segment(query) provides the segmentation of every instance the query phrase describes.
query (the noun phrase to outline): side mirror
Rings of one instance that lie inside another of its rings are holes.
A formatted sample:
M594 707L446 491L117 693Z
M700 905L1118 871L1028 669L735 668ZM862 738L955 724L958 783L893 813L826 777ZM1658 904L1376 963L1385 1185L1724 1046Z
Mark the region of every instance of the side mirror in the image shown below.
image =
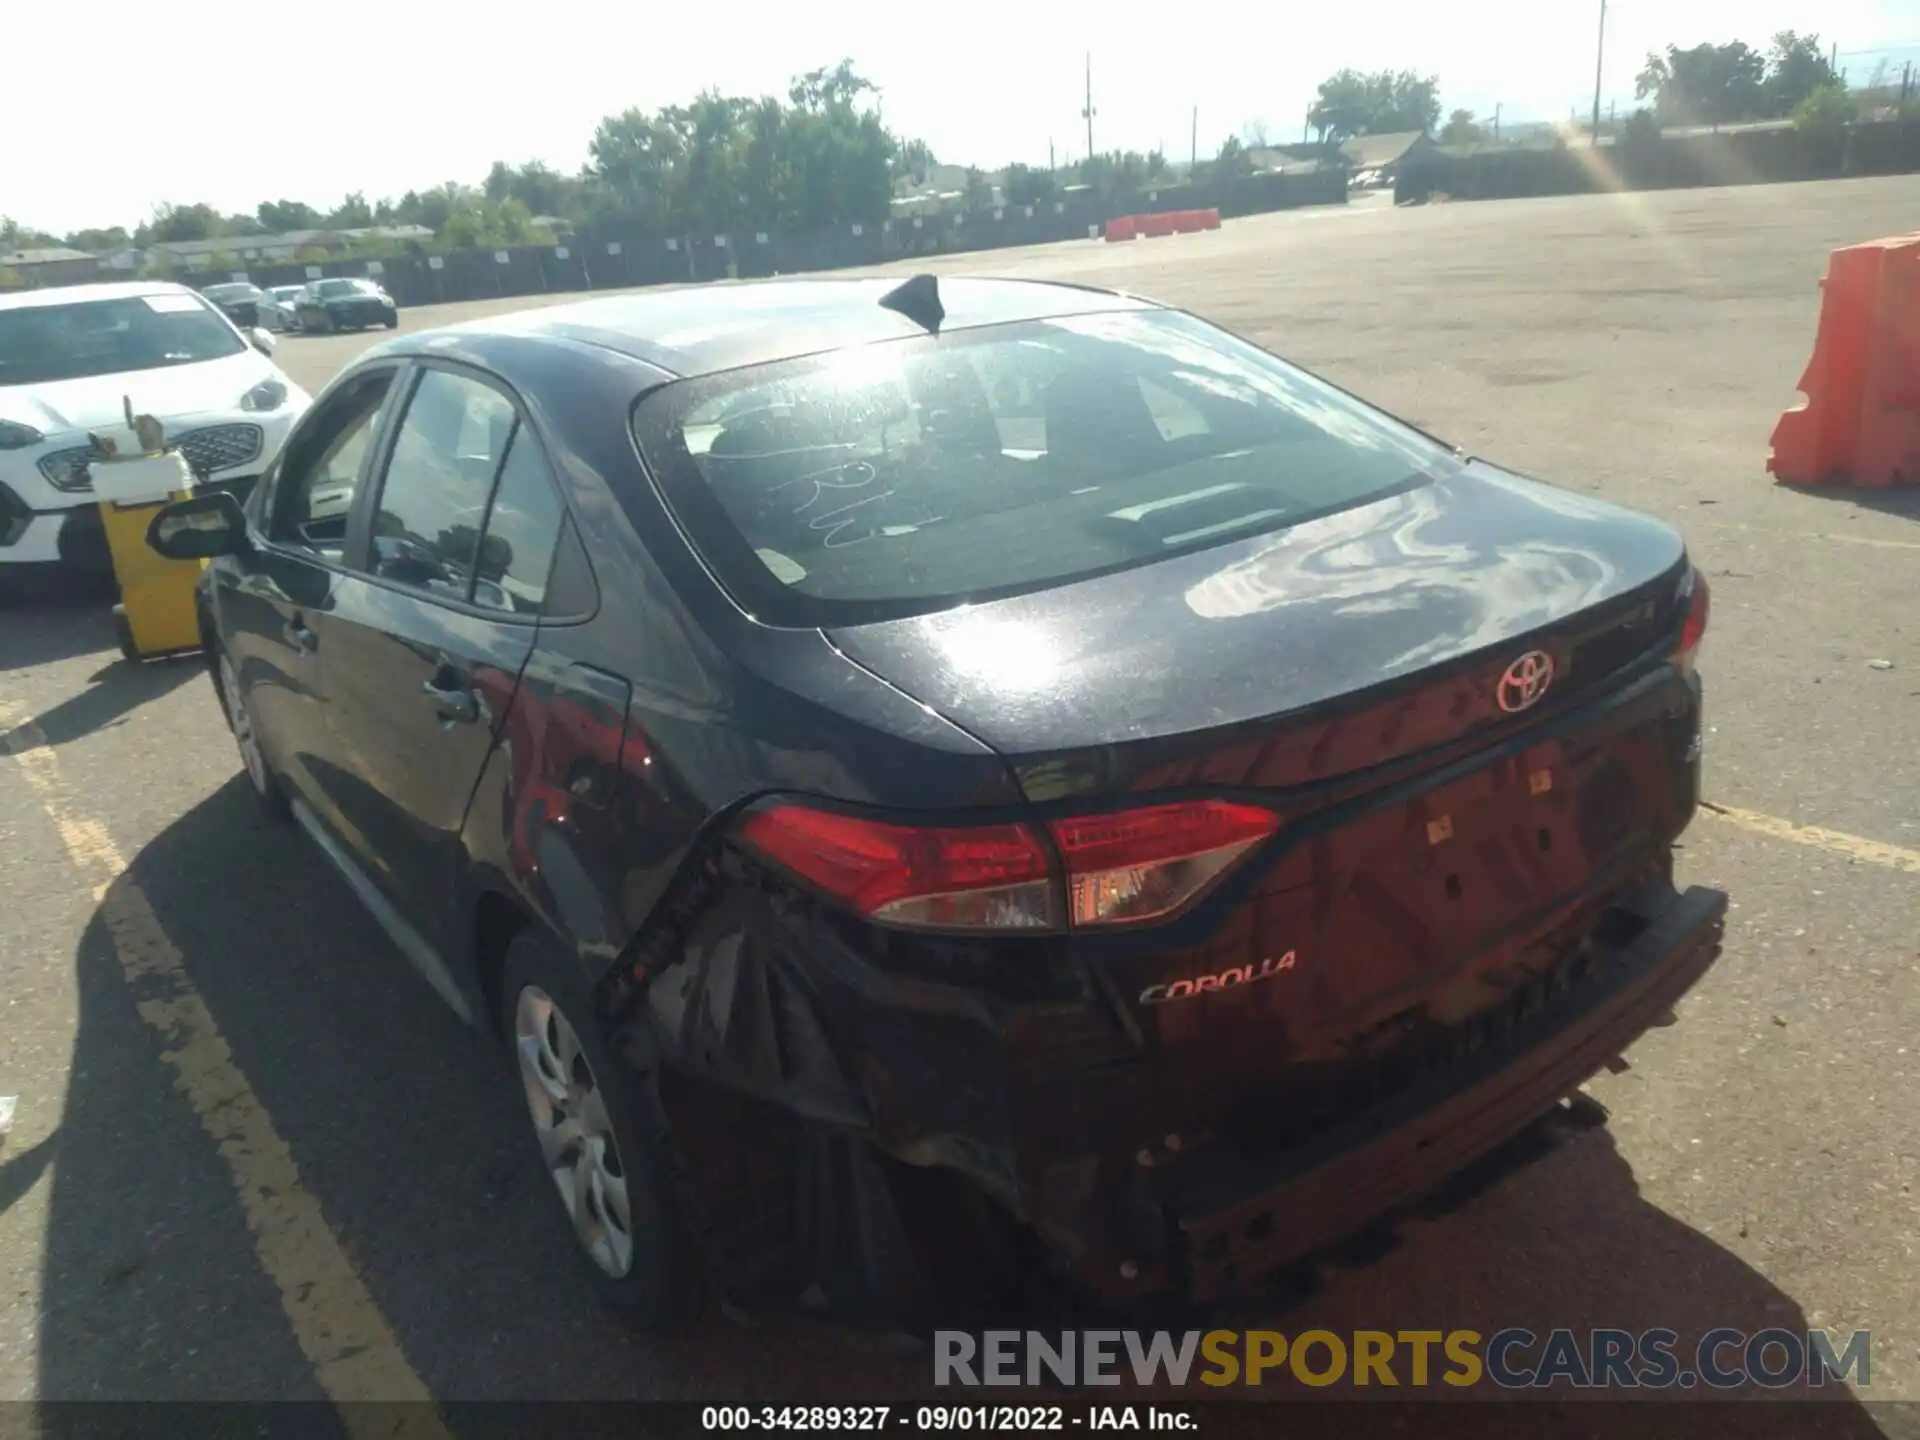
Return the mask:
M248 338L253 347L265 356L272 356L276 347L276 341L270 332L258 326L253 326L248 333Z
M147 532L147 545L166 559L191 561L241 553L247 548L246 521L239 501L229 492L215 491L169 503L156 514Z

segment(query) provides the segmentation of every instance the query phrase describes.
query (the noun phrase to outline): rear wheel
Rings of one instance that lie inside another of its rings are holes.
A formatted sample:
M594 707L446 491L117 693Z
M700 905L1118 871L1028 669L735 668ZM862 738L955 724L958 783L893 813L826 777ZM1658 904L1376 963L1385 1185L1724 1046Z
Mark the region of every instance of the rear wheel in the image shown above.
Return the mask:
M396 314L391 314L386 317L384 322L385 328L392 329L397 328L399 322Z
M511 1045L542 1168L556 1191L580 1254L603 1302L632 1324L659 1329L691 1316L701 1295L701 1248L686 1223L687 1208L676 1146L650 1074L639 1074L615 1054L602 1036L576 960L543 933L531 926L514 937L505 956L500 994L502 1029Z
M267 763L259 742L256 728L232 659L222 649L217 658L216 677L220 697L248 779L256 797L264 809L278 819L289 814L288 799Z
M135 642L130 623L123 610L116 607L113 617L113 622L116 641L122 657L131 663L138 663L142 658Z

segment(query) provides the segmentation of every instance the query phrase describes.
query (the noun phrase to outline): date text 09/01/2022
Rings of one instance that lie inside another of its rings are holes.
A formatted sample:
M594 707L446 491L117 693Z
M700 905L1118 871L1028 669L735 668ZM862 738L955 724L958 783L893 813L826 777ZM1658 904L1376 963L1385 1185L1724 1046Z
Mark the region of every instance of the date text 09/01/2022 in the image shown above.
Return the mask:
M917 1432L974 1431L1022 1433L1071 1429L1189 1431L1199 1428L1190 1411L1152 1406L1102 1405L1071 1412L1061 1405L923 1405L911 1408L880 1405L822 1406L706 1406L700 1413L703 1431L836 1430L863 1431L911 1430Z

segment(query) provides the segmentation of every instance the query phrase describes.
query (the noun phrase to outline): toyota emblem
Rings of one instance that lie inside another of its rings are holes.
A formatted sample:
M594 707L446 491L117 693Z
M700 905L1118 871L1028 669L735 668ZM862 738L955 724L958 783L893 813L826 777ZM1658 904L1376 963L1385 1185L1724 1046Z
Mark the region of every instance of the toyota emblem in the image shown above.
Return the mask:
M1539 649L1522 654L1506 668L1498 684L1496 695L1500 708L1507 713L1518 713L1529 709L1544 697L1552 682L1555 666L1551 656Z

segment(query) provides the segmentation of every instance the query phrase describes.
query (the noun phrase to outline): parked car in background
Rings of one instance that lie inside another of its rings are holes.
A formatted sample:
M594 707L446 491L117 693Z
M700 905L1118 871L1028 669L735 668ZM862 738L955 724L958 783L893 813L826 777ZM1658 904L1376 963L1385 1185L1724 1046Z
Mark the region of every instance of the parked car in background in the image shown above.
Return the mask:
M263 330L240 331L208 298L178 284L130 283L43 289L0 295L0 568L58 564L96 573L110 566L89 473L90 429L125 426L125 405L161 420L165 441L178 447L200 478L244 492L277 455L289 429L311 401L269 358L273 339Z
M606 1300L645 1323L674 1320L726 1266L832 1295L909 1296L943 1257L980 1276L1036 1264L1112 1302L1175 1286L1201 1301L1309 1255L1437 1185L1544 1116L1669 1012L1718 955L1726 895L1673 883L1673 848L1698 804L1706 583L1672 526L1473 458L1193 315L1090 286L919 278L773 282L625 295L425 331L372 347L330 383L249 505L195 497L162 510L151 533L162 554L212 560L200 594L209 666L253 790L270 812L293 815L444 999L513 1055L536 1154Z
M307 288L303 285L283 285L268 288L260 307L261 322L271 330L282 332L298 331L299 326L297 311L298 301Z
M247 282L232 282L208 286L201 292L238 326L245 329L261 324L261 308L267 297L259 287Z
M295 301L300 330L307 332L354 330L377 326L395 328L398 324L397 306L386 290L372 280L360 278L330 278L312 282Z

